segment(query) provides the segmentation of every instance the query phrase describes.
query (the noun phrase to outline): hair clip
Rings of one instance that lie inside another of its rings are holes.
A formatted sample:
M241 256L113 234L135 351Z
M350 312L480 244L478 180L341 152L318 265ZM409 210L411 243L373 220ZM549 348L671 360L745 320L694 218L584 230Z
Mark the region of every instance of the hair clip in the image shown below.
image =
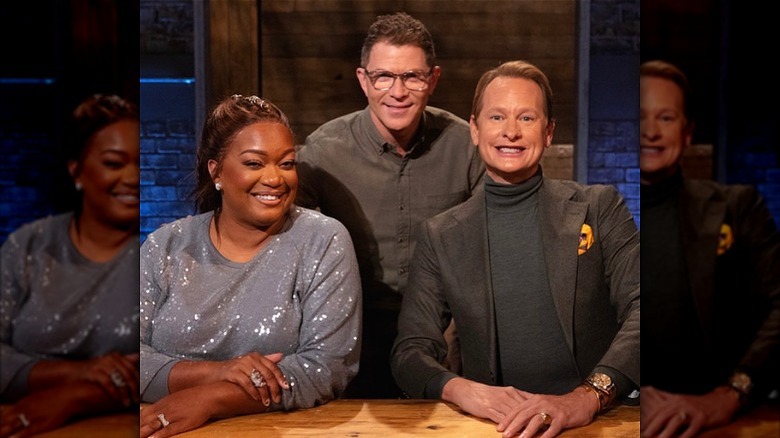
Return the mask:
M254 95L250 96L244 96L239 94L235 94L231 96L235 101L241 100L245 101L251 104L259 107L263 110L269 110L269 106L265 100L259 97Z

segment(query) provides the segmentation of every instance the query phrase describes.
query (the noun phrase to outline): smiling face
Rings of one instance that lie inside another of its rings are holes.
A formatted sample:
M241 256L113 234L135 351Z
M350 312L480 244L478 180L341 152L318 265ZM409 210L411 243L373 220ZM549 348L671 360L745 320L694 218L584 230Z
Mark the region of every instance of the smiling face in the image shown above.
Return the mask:
M554 125L545 114L544 95L540 86L530 79L500 76L493 80L486 86L483 94L481 107L476 118L472 116L470 122L472 142L477 145L489 176L498 183L512 184L522 182L534 175L538 168L544 149L550 145L553 137Z
M238 225L242 227L259 229L273 233L281 228L295 199L298 181L295 163L294 139L289 129L280 123L268 122L258 122L247 126L239 131L230 142L220 163L209 159L208 167L215 183L220 183L222 188L222 210L218 220Z
M71 161L68 166L75 183L82 187L82 205L81 214L118 228L137 226L140 212L139 191L140 169L140 138L139 134L140 124L132 120L122 120L106 126L97 132L88 140L80 161Z
M684 112L684 97L681 88L670 80L658 77L648 76L641 76L640 81L640 167L642 183L651 184L667 178L675 173L685 147L691 143L692 131Z
M431 68L426 61L426 55L422 48L414 45L395 46L384 42L377 42L371 49L367 65L357 69L357 76L362 89L367 97L372 120L384 139L390 143L403 148L416 131L429 97L434 91L440 71L438 67L434 68L428 79L428 85L425 90L413 91L406 88L400 79L396 79L392 87L385 91L376 90L365 72L381 70L396 74L400 74L411 71L419 71L428 72Z

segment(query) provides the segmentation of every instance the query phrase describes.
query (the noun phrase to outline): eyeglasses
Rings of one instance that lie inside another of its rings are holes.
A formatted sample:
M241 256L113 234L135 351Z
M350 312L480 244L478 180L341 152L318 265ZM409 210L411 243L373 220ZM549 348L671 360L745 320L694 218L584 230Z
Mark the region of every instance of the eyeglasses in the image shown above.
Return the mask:
M420 70L415 70L397 74L383 70L368 71L367 69L363 68L373 87L379 91L386 91L393 88L396 78L400 78L404 86L411 91L420 91L425 90L428 86L428 79L433 71L433 67L427 72Z

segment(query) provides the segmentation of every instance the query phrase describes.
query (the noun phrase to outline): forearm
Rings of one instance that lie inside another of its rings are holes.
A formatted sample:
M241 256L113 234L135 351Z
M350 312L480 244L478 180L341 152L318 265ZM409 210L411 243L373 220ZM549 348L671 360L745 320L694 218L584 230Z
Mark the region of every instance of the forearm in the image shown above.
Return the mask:
M220 381L219 382L211 383L193 388L201 392L201 397L208 397L210 408L210 418L222 418L248 414L259 413L265 412L269 408L263 404L263 402L252 399L242 388L230 382Z
M217 379L214 378L220 362L212 361L180 361L173 366L168 376L168 388L170 393L172 393L186 389L207 384L216 383Z
M55 360L41 360L33 366L29 373L28 382L29 392L33 392L78 381L80 377L84 374L85 365L83 361Z

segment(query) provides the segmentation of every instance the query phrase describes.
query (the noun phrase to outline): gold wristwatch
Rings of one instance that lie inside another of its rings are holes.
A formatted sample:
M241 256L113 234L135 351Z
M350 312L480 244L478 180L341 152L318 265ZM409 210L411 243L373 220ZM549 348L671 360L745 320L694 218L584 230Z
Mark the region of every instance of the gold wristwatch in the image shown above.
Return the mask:
M738 371L733 373L729 380L729 385L732 389L736 390L739 394L739 398L740 404L745 404L747 400L753 385L751 377L747 374L743 372Z
M610 376L603 373L596 372L590 375L585 381L585 388L593 391L598 398L599 404L599 412L602 411L612 403L616 396L616 388Z

